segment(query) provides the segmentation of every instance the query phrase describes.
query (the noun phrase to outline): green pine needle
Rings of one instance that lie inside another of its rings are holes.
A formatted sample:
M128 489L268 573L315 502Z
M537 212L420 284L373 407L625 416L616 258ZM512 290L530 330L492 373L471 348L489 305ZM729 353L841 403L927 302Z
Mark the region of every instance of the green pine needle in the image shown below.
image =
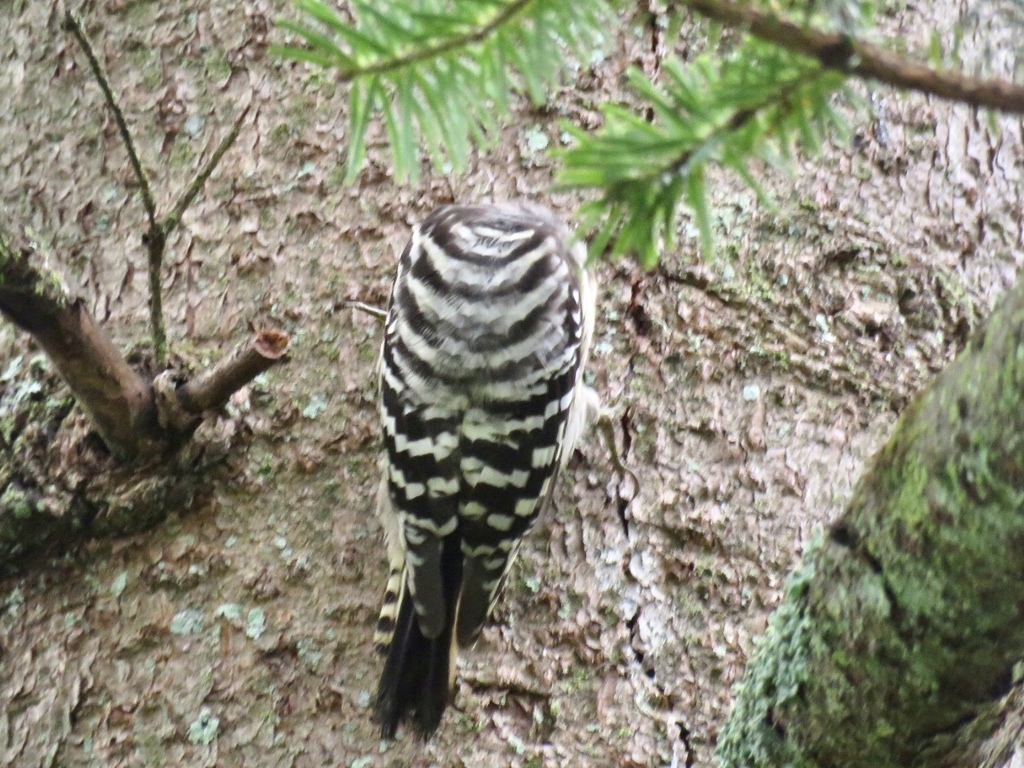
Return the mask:
M275 55L316 66L332 67L350 84L347 182L354 182L365 160L367 127L375 114L382 114L397 181L418 180L424 157L437 169L465 170L474 150L490 149L518 97L542 105L565 79L573 63L590 61L619 17L620 0L352 0L346 16L320 0L295 0L303 21L280 20L286 39L271 49ZM672 56L665 60L657 83L635 68L627 74L636 99L629 105L603 104L604 125L594 133L564 124L570 148L552 150L561 165L556 180L559 187L596 191L599 197L580 209L581 228L590 235L591 255L633 256L649 267L676 238L680 205L691 210L703 254L712 252L716 225L709 199L709 166L731 168L766 204L771 202L750 167L753 160L784 166L796 150L816 152L829 133L845 127L833 107L834 95L845 87L845 75L822 69L818 62L743 36L724 55L717 40L708 53L687 64ZM674 16L669 25L677 31L681 21Z

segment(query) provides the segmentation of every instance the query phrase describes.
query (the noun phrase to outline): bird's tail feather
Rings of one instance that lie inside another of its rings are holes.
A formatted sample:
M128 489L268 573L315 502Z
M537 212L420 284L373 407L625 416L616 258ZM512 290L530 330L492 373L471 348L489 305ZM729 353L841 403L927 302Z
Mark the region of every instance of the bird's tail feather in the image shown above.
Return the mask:
M387 654L395 631L399 610L405 589L405 548L399 525L399 520L392 503L388 487L386 472L382 463L381 471L382 479L378 489L376 513L384 529L388 555L388 577L383 602L373 640L375 648L383 655Z
M402 577L387 657L377 690L376 717L381 726L382 739L392 739L402 721L408 719L421 737L427 738L436 730L450 698L455 668L455 625L459 590L461 585L462 556L458 543L452 537L443 544L442 568L447 616L443 631L435 638L427 638L422 632L414 609L412 596Z
M464 578L456 628L456 638L459 647L468 648L477 641L502 592L510 570L516 559L519 548L517 541L500 566L497 574L479 558L467 557L464 563Z
M405 579L404 564L400 561L389 563L389 572L383 602L373 640L375 648L382 655L387 655L396 629L399 611L405 589Z

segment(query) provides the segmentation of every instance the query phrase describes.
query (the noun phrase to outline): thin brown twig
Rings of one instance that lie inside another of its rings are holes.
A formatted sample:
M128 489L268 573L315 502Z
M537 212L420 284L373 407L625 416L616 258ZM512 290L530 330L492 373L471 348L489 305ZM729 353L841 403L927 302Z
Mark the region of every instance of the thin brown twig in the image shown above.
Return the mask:
M359 301L351 300L344 303L345 307L357 310L365 313L380 321L384 321L387 317L387 310L382 308L378 307Z
M147 262L149 294L150 323L156 364L160 367L165 366L167 361L167 340L162 308L162 264L166 241L166 235L161 225L155 223L143 237L143 242L147 249Z
M251 109L247 105L236 118L231 128L218 145L203 168L198 172L180 196L170 212L158 222L156 206L148 178L140 159L123 113L115 99L107 77L80 22L70 11L65 11L64 27L73 33L83 50L98 83L113 114L134 171L140 185L144 205L149 221L149 229L142 238L147 251L150 321L155 357L158 366L165 366L167 358L167 338L162 306L162 267L167 237L179 224L184 213L208 180L224 155L238 137L242 123Z
M917 91L944 99L1015 114L1024 114L1024 87L1004 80L981 80L954 72L937 70L872 44L856 40L847 35L827 32L785 20L751 5L730 0L678 0L681 4L706 17L730 26L743 28L756 37L817 60L823 68L845 72L899 88Z
M251 109L251 104L245 107L236 118L229 132L225 135L212 154L204 167L200 170L180 196L169 214L164 217L161 224L165 237L179 224L184 213L208 180L224 155L233 144L239 135L242 123Z
M150 321L155 360L162 367L167 361L167 343L162 307L161 269L167 233L157 219L156 206L147 175L136 150L132 136L123 113L114 97L109 81L79 20L68 9L64 16L64 27L75 36L82 48L98 83L113 114L134 171L139 182L144 206L149 222L148 230L142 238L147 251Z
M79 20L68 9L64 17L64 27L73 34L81 46L96 79L113 114L127 152L130 163L139 182L144 206L152 229L156 227L156 207L146 172L140 160L125 118L115 98L105 73Z
M162 266L167 237L180 223L182 217L210 177L224 155L238 137L242 123L250 111L251 105L247 105L236 118L231 128L218 145L203 168L197 173L179 197L171 211L158 223L154 222L144 239L148 254L148 274L150 294L150 318L156 362L161 367L167 362L167 340L162 308Z

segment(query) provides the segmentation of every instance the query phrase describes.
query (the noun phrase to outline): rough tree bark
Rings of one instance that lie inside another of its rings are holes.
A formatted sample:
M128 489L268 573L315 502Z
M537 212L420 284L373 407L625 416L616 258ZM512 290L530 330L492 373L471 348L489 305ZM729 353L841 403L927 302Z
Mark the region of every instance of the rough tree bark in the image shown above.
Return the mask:
M1020 282L966 349L902 415L889 441L861 481L845 513L805 553L802 564L791 575L784 599L748 666L717 752L722 766L863 766L867 767L979 765L971 747L992 730L1000 699L1014 684L1014 665L1024 657L1024 514L1024 284Z

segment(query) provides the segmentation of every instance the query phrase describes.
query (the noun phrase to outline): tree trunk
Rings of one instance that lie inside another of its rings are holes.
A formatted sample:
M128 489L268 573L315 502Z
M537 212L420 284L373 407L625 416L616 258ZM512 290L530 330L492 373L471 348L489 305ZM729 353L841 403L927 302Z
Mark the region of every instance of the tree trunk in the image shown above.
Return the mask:
M948 749L971 726L973 744L992 729L985 723L1013 682L1013 667L1024 655L1024 395L1024 282L1018 284L967 348L904 413L840 519L808 547L801 565L791 574L784 599L749 664L717 751L722 766L862 766L874 768L951 765Z

